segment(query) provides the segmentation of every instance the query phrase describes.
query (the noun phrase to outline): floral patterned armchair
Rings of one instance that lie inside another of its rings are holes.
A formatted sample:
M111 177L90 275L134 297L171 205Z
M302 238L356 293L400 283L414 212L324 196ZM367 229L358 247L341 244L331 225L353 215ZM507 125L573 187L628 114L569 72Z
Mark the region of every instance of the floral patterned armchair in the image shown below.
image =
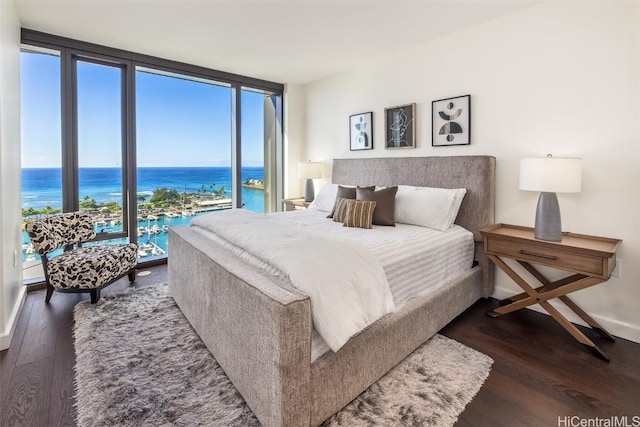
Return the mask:
M90 292L92 304L100 299L100 290L127 274L132 283L135 279L135 267L137 263L137 246L133 243L112 245L94 245L82 247L82 243L89 241L96 236L92 217L86 212L72 212L29 221L25 227L34 248L41 258L47 287L45 302L49 302L54 290L61 292ZM55 257L50 254L60 248L76 246Z

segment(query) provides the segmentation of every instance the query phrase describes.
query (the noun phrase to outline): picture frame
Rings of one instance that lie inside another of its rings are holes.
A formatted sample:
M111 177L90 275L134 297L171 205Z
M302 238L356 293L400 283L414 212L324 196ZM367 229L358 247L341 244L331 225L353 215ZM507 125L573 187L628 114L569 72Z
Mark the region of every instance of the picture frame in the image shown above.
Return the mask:
M416 107L415 103L385 108L385 149L408 148L415 148L416 136L415 113Z
M354 114L349 117L350 151L369 150L373 149L373 112L365 112L367 113Z
M461 96L432 101L432 147L442 146L465 145L471 144L471 108L470 95L465 95Z

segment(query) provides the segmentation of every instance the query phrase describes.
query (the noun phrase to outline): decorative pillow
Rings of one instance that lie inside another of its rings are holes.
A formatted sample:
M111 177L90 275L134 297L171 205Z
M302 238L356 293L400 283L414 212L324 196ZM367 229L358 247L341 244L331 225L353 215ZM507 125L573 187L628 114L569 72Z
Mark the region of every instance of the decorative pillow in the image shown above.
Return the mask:
M333 209L336 199L336 194L338 190L338 184L326 184L321 188L311 204L307 208L313 210L325 211L329 212Z
M343 225L346 227L354 227L368 229L372 228L373 217L376 206L376 201L366 201L360 200L344 199L343 205L347 206L347 210Z
M356 186L348 186L338 185L335 201L333 208L327 218L333 218L337 205L338 199L342 198L349 199L356 199ZM360 188L368 189L372 190L376 187L372 186L370 187L357 187Z
M336 202L336 206L335 211L333 217L333 221L336 222L344 222L347 212L348 203L347 202L353 199L342 198L338 198Z
M464 196L466 193L466 189L447 189L427 187L422 187L404 186L400 185L396 196L395 217L395 222L417 225L436 229L442 231L449 229L453 224L456 218Z
M395 187L389 187L375 191L360 187L356 189L356 200L375 201L376 203L375 209L373 215L373 224L387 226L395 226L394 218L395 204L395 200L398 187L394 186Z

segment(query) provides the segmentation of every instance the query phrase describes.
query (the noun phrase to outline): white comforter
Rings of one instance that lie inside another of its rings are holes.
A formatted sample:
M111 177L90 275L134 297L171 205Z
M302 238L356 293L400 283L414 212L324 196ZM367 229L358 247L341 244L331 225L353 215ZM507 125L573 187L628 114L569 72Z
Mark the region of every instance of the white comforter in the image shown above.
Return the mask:
M334 236L330 237L311 230L281 222L275 217L262 215L243 210L231 210L197 217L191 222L191 226L205 229L262 260L288 275L293 285L310 297L314 327L333 351L337 351L353 336L383 316L395 310L393 298L381 263L364 245Z

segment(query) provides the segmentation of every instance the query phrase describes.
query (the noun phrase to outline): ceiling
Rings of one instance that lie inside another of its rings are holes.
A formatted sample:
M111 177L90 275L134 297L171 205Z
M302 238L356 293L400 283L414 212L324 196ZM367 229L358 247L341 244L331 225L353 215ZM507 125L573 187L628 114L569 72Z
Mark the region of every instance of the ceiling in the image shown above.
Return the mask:
M421 1L319 0L54 0L14 0L23 27L90 42L277 82L304 84L453 32L528 6L534 2L517 0L481 1L425 0Z

